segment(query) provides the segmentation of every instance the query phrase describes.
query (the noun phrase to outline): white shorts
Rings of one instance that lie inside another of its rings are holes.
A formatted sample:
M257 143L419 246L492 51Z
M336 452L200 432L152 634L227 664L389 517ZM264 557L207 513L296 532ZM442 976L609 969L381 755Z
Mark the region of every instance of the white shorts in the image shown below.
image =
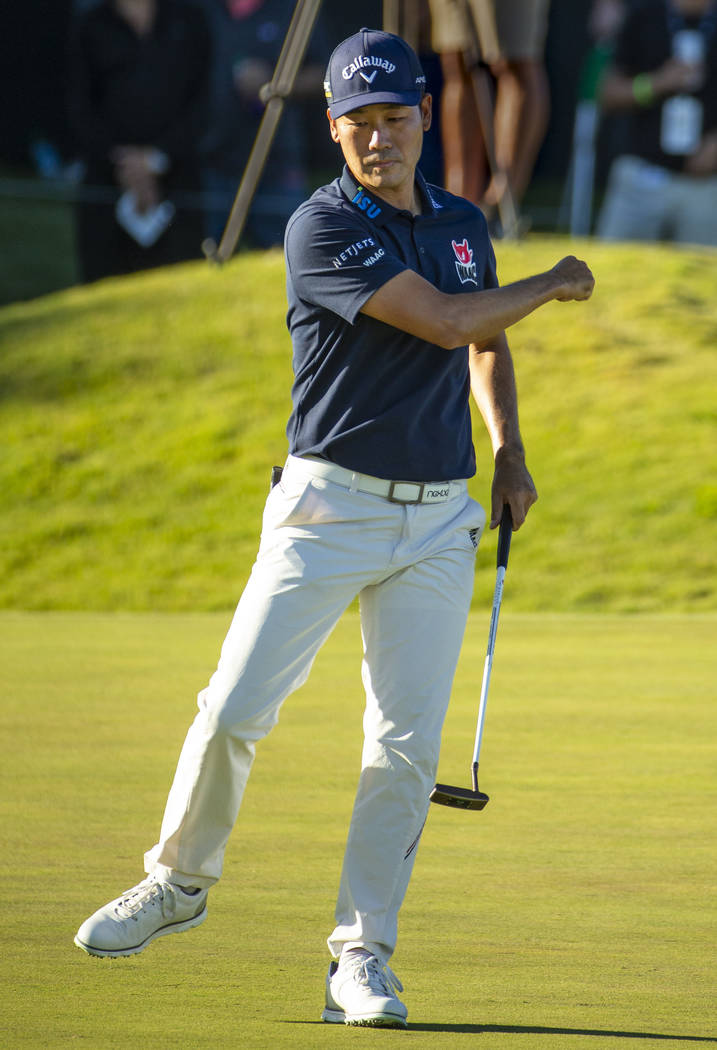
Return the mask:
M473 589L475 549L486 518L483 509L468 496L465 481L451 486L452 499L436 503L406 506L317 477L311 462L290 458L281 481L267 499L259 554L226 638L216 672L198 698L199 711L185 741L168 802L158 844L145 855L145 867L184 885L210 886L220 877L225 846L237 815L258 742L276 723L283 700L305 681L318 650L355 596L360 595L364 652L362 673L366 696L362 769L347 845L330 948L337 956L345 943L362 943L387 960L395 946L398 911L407 887L436 774L442 728Z

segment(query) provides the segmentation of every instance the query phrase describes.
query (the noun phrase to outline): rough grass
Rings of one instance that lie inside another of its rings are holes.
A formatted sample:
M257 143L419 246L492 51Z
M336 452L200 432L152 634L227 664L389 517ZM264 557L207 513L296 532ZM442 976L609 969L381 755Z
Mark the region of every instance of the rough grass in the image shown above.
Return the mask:
M242 254L221 270L198 263L80 288L0 309L0 501L0 607L38 609L224 610L232 607L251 566L271 464L284 461L291 367L281 254ZM523 431L541 498L514 547L514 609L565 611L703 611L717 608L714 532L717 511L714 376L716 254L654 246L618 246L531 237L525 243L498 245L500 276L506 282L547 267L568 250L584 255L597 273L597 292L588 304L550 304L510 331L520 390ZM486 503L490 481L490 458L480 423L475 426L480 468L471 491ZM476 601L487 602L493 585L488 572L477 578ZM495 535L484 541L483 565L492 557Z

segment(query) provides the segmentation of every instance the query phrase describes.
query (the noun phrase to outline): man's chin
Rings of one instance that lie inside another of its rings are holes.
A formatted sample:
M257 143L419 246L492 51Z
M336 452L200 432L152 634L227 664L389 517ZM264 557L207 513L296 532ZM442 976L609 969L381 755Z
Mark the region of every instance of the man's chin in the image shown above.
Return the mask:
M382 188L389 189L400 185L402 178L402 174L395 165L390 167L378 169L370 169L364 173L363 180L366 185L370 185L376 189Z

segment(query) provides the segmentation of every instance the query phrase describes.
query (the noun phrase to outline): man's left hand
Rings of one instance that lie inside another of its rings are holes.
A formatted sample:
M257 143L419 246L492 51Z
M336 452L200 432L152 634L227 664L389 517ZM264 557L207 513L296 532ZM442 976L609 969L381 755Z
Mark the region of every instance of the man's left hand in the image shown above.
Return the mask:
M538 495L531 476L527 469L523 452L505 448L499 450L495 458L495 467L492 488L492 502L490 528L493 529L499 526L505 503L510 505L513 522L513 530L517 531L525 521L529 508L536 502Z

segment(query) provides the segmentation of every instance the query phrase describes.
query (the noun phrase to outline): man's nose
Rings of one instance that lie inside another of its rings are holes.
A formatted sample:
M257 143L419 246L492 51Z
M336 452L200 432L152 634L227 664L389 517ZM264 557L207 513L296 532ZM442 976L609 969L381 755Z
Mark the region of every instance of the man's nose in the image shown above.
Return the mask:
M384 148L389 148L391 144L390 141L387 128L382 125L374 127L371 137L369 145L371 149L376 150Z

